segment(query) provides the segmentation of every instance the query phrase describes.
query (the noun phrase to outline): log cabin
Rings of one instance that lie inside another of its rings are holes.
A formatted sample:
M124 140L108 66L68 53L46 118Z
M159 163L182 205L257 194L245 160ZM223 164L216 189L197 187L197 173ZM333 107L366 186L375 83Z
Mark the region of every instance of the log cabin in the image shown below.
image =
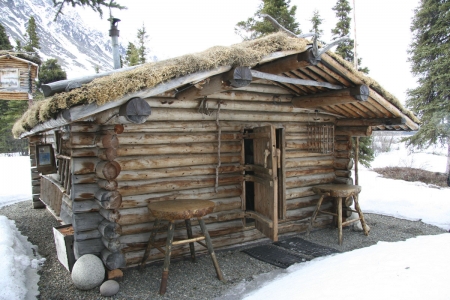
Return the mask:
M38 72L40 61L38 58L25 54L2 50L0 53L0 100L28 100L32 99L32 95L36 88L36 84L35 80L38 76Z
M351 137L370 136L373 130L409 131L418 129L419 120L377 82L354 69L352 65L330 51L317 55L308 40L277 33L259 39L225 47L215 47L203 52L145 64L132 69L50 84L43 88L49 98L34 104L16 123L13 130L16 137L29 139L32 168L33 202L42 201L62 222L73 225L75 258L90 253L100 256L108 269L124 268L140 264L154 221L147 205L152 202L191 199L212 200L215 204L214 211L205 218L215 249L266 239L277 240L279 236L306 231L319 197L311 190L316 185L330 183L352 184L351 170L353 166ZM173 249L172 256L189 255L189 247L185 245ZM332 221L329 215L317 218L319 227L329 225ZM162 259L164 255L153 248L148 262ZM180 223L175 232L175 237L185 234ZM326 198L322 207L330 209L333 202ZM163 243L165 236L161 233L155 241ZM193 228L194 234L201 231L194 221ZM39 165L53 161L52 166Z

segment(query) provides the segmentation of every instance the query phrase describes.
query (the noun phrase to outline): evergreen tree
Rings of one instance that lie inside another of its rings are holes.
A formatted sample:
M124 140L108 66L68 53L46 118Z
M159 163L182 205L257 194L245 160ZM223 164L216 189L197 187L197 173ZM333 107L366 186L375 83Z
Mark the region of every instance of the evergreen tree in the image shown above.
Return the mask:
M23 50L22 44L20 40L18 39L16 39L15 42L16 42L15 51L20 52Z
M114 0L53 0L54 7L58 9L55 17L55 21L61 12L62 14L63 7L67 4L73 7L79 6L86 7L86 6L90 8L99 14L102 19L103 15L103 8L109 8L107 9L116 8L120 10L127 8L119 4Z
M0 153L16 153L18 152L22 155L27 155L27 151L28 147L26 140L18 140L13 138L12 131L12 127L15 121L27 110L28 106L28 101L4 101L0 101Z
M26 40L26 44L23 48L24 51L29 52L35 52L37 57L37 50L41 48L40 47L39 37L37 33L37 29L36 22L33 16L32 15L29 19L26 29L26 33L25 36Z
M338 0L336 4L332 9L336 12L336 16L338 20L335 28L331 30L332 33L335 38L340 38L346 36L350 33L351 23L351 19L349 15L352 9L349 4L348 0ZM359 140L359 162L366 167L370 167L370 163L374 160L374 152L372 146L372 137L361 137ZM354 47L354 39L342 41L336 48L335 52L341 56L346 60L353 63L354 59L354 55L353 51ZM368 74L369 70L367 67L363 68L359 67L358 70L364 73ZM355 152L355 144L352 138L352 151ZM358 58L358 66L361 66L361 58Z
M349 4L348 0L338 0L336 4L332 9L336 12L336 17L339 18L335 28L331 30L332 33L335 39L340 38L346 36L350 33L351 23L350 13L352 9ZM336 48L335 52L341 56L346 60L352 63L354 62L354 55L353 51L354 47L354 39L350 39L342 42ZM366 74L370 73L367 67L364 68L358 67L358 70ZM361 64L361 58L358 58L358 66L362 65Z
M296 34L301 34L301 31L299 27L299 23L295 20L295 15L297 7L295 5L290 8L290 0L263 0L253 17L248 18L246 21L241 21L236 24L235 33L245 40L251 40L278 31L270 22L265 20L259 21L261 14L267 14L272 17L285 28Z
M413 36L412 42L408 51L412 74L417 77L418 87L407 91L408 96L406 104L421 120L422 124L418 132L407 140L409 144L421 148L425 148L433 144L447 145L448 149L447 162L447 171L450 177L450 91L449 87L450 77L450 0L421 0L418 8L415 9L411 29Z
M126 53L125 60L125 64L128 66L134 66L139 64L139 60L140 60L138 48L136 48L136 47L133 43L129 42Z
M325 44L326 43L321 40L320 39L323 34L323 30L319 28L323 21L323 19L321 18L318 10L314 10L313 15L313 16L310 20L312 24L312 29L309 31L315 33L317 38L317 41L319 41L323 44Z
M147 43L148 37L144 24L143 23L142 28L138 29L137 37L138 41L138 45L137 49L139 57L139 64L144 64L146 61L147 50L145 44Z
M1 23L0 24L0 50L12 50L13 48L9 40L9 36L7 34L5 29Z
M47 59L40 67L38 78L38 85L39 89L43 84L45 84L58 81L67 79L67 75L66 73L58 63L57 59Z

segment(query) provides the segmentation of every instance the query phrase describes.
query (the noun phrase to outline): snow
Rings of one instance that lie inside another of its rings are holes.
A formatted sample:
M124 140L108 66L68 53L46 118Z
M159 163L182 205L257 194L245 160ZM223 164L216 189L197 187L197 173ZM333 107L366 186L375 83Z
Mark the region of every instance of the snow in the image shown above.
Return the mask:
M228 292L222 299L257 299L273 297L295 299L323 299L329 297L336 299L343 299L355 294L365 299L395 298L402 299L447 299L450 292L446 274L450 268L450 234L443 234L435 236L423 236L396 243L379 242L377 245L340 254L315 259L309 262L294 265L287 269L257 276L250 282L243 282ZM359 183L362 187L360 202L363 211L420 221L450 230L450 188L438 188L418 182L408 182L400 180L385 179L369 169L360 167ZM14 222L0 215L0 262L3 266L0 270L0 300L13 299L34 299L37 294L38 269L45 259L41 259L37 253L37 249L17 229ZM0 207L31 199L30 168L29 157L12 156L8 157L0 156ZM373 167L392 166L414 166L437 172L445 172L446 157L442 149L431 149L418 153L410 153L400 144L396 144L391 152L378 155L372 165ZM322 288L326 282L326 289Z

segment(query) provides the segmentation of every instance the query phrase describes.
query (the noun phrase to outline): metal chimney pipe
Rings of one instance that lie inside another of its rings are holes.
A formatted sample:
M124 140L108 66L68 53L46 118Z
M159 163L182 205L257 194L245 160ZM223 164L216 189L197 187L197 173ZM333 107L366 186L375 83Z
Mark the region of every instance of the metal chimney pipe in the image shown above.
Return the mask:
M119 46L118 38L119 36L119 31L117 27L118 24L121 20L117 18L113 18L111 17L110 19L111 27L109 31L109 36L111 37L113 54L113 61L114 69L120 69L121 67L120 59Z

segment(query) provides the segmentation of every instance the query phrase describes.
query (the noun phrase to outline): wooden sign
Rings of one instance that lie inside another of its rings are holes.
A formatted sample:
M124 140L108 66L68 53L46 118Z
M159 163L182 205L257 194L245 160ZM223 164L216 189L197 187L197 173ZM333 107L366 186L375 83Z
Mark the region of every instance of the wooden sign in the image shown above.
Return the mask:
M57 173L56 172L57 170L56 165L53 147L52 146L51 144L44 144L40 145L36 145L36 158L37 170L43 174Z

